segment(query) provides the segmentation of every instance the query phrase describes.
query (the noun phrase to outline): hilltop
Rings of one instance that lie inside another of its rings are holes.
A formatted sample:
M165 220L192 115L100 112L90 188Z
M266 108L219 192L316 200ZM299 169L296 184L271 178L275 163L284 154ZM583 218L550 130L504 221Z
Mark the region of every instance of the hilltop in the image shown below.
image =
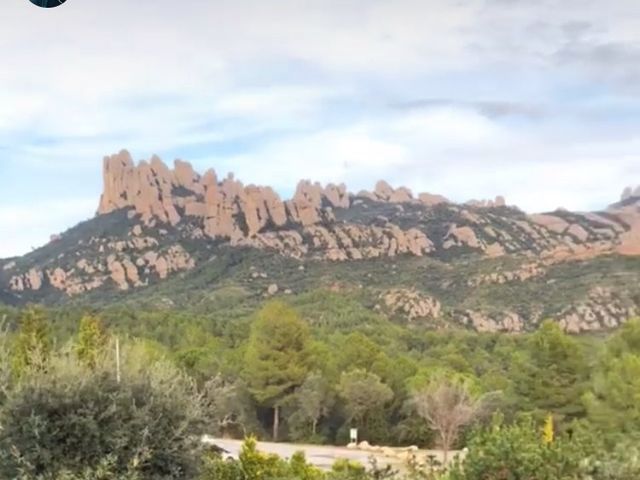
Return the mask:
M367 308L401 322L440 328L455 326L478 330L516 332L534 329L544 318L553 318L571 333L612 329L639 312L640 304L640 189L626 188L619 201L598 212L557 211L529 215L501 198L456 204L439 194L413 192L380 180L371 191L350 192L345 185L322 185L306 180L299 183L292 198L284 200L269 186L244 185L232 175L222 179L212 170L197 174L189 163L177 159L171 169L157 157L136 164L126 150L103 159L104 188L95 217L53 237L50 243L20 258L0 260L0 303L20 305L31 301L52 304L102 304L150 299L171 306L186 306L215 293L233 291L238 302L255 302L271 296L294 297L320 289L340 292Z

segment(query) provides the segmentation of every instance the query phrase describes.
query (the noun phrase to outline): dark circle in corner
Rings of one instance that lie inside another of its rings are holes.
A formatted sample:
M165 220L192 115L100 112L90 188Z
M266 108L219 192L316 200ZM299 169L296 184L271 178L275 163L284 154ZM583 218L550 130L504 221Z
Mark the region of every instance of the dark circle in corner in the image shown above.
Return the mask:
M66 2L68 0L30 0L32 4L42 8L52 8L60 6Z

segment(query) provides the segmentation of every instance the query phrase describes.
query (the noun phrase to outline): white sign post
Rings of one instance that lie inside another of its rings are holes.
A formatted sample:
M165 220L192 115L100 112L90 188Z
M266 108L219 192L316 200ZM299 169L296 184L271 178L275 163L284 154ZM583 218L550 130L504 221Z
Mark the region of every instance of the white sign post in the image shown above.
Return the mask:
M350 442L353 443L357 444L358 442L358 429L356 428L351 428L350 431Z

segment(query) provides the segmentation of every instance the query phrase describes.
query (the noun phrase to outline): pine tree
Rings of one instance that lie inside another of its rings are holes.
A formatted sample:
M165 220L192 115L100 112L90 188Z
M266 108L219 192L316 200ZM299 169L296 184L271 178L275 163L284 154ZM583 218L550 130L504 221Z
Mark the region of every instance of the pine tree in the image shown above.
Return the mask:
M28 367L39 368L44 368L51 350L51 345L50 341L46 315L43 309L39 307L28 307L21 315L19 323L19 329L13 347L12 367L15 374L20 376Z
M277 441L279 425L279 411L282 404L304 381L308 372L309 342L309 332L306 324L293 309L281 302L274 301L266 304L258 314L252 326L249 342L245 357L245 374L250 391L259 404L273 409L273 439Z
M519 362L514 363L513 370L516 391L520 397L520 405L523 410L533 412L541 422L549 411L559 420L578 418L584 415L584 405L582 399L587 387L588 367L581 344L575 339L564 333L556 322L546 320L538 330L527 340L527 355Z
M108 342L108 336L99 318L91 315L86 315L81 320L75 346L75 351L77 356L80 361L90 368L95 368L99 357L104 351Z

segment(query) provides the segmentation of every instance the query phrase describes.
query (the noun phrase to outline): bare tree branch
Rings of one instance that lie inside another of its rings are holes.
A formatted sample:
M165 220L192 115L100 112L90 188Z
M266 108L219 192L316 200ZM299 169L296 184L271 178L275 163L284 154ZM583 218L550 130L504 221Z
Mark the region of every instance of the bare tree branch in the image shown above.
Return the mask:
M497 394L490 394L474 397L464 383L444 380L427 386L413 395L412 402L419 416L425 419L432 430L437 433L443 450L445 463L448 459L448 453L455 444L463 428L476 420L488 412L491 401Z

